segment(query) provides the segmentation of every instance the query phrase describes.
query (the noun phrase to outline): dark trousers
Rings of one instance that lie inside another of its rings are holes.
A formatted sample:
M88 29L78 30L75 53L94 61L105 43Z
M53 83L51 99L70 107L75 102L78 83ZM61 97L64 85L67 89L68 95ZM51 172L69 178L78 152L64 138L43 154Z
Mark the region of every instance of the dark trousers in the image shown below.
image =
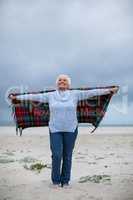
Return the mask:
M51 178L53 183L55 184L59 184L61 183L62 185L68 183L70 179L71 174L72 158L72 154L75 143L76 138L78 133L78 127L77 127L74 132L50 132L50 128L49 130L50 136L50 147L52 154L52 165Z

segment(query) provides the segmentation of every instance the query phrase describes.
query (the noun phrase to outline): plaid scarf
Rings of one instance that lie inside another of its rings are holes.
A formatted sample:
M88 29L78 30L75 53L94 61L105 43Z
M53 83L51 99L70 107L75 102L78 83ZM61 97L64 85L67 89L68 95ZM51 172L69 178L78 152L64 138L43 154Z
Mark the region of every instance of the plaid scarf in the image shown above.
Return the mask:
M50 117L49 104L47 103L41 103L36 101L22 100L18 100L14 99L16 100L12 100L11 104L12 110L12 114L14 118L16 125L16 133L18 136L18 129L21 137L22 134L22 130L29 127L33 127L48 126L49 118ZM77 115L78 123L88 123L93 124L94 128L91 132L91 133L95 131L95 130L99 125L105 114L109 103L113 95L113 92L108 93L110 94L106 94L89 98L87 99L78 101L77 108ZM96 87L86 88L88 87L82 88L70 88L70 90L75 90L73 89L80 90L103 89L117 87L115 86L108 86L106 87ZM48 90L37 92L17 93L11 93L14 95L32 94L36 94L55 91L55 89L48 89Z

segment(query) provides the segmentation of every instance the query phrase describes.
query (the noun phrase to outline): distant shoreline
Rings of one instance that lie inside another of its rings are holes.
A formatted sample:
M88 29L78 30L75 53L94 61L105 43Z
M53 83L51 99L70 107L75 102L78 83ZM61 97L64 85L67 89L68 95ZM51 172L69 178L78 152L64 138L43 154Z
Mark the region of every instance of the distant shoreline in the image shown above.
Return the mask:
M102 125L102 124L98 126L100 127L133 127L133 124L106 124ZM14 124L0 124L0 127L9 127L7 126L12 127L17 126ZM87 123L85 124L79 124L79 127L92 127L92 125L90 125ZM42 127L43 127L43 126L42 125Z
M95 128L92 126L87 125L85 126L80 126L80 124L78 129L79 131L79 135L88 135L90 136L111 135L109 136L114 135L132 135L133 137L133 126L110 126L99 126L92 134L91 131ZM49 134L49 130L47 126L45 126L40 127L30 127L26 128L22 131L22 135L26 135L25 136L30 134L31 135L41 136L45 136ZM15 125L13 126L0 126L0 135L14 135L15 137L16 133L16 127ZM18 137L19 135L19 130L18 132Z

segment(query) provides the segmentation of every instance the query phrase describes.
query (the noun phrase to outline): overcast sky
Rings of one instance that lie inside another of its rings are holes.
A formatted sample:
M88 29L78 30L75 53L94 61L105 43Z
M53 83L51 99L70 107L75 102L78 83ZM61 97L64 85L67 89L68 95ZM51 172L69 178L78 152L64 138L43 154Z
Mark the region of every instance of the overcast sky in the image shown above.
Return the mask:
M116 124L133 124L133 91L132 93L133 83L132 79L133 73L133 11L133 1L131 0L71 0L54 0L50 1L46 0L0 0L0 88L0 124L8 121L12 122L9 105L5 99L6 94L11 88L22 87L26 90L34 91L38 90L42 90L48 87L54 87L56 77L60 74L64 73L70 75L73 87L82 86L98 86L119 85L120 89L119 93L113 97L107 113L102 123L107 124L115 123Z

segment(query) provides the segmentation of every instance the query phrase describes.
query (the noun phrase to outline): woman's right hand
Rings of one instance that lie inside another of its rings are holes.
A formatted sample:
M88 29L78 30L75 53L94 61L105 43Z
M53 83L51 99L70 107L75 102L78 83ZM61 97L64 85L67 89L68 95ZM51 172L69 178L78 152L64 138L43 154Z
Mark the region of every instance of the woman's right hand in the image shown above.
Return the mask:
M16 96L12 94L10 94L9 97L10 100L15 100L16 98Z

